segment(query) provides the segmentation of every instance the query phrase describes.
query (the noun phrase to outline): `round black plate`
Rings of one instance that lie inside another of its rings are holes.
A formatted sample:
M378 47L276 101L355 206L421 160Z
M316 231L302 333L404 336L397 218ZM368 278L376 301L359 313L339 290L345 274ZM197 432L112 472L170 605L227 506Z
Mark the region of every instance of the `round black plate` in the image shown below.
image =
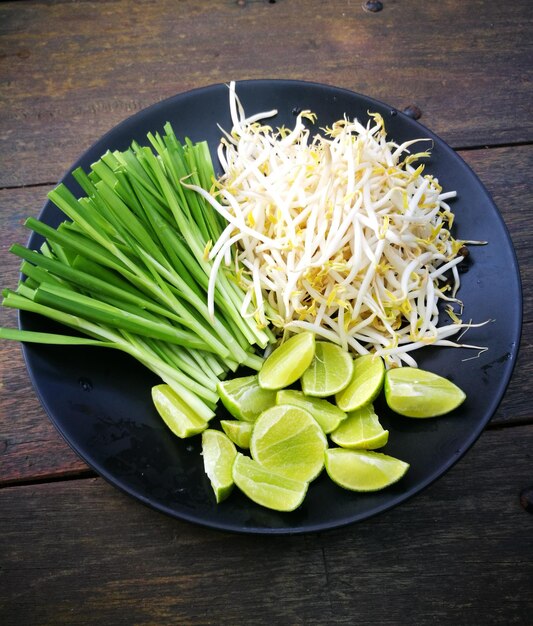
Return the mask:
M383 115L389 136L397 142L429 136L434 143L426 172L436 175L445 190L458 190L458 197L451 206L456 216L456 237L487 241L489 245L471 248L471 265L463 275L460 296L464 302L465 318L478 322L490 319L494 322L467 332L468 343L489 347L488 351L472 359L478 353L464 349L428 348L416 355L420 366L455 380L468 395L464 405L450 415L430 420L415 420L393 415L380 403L376 406L384 426L390 429L389 444L382 450L412 464L410 470L399 483L374 494L355 494L336 487L324 473L311 485L303 505L293 513L278 513L257 506L236 490L223 504L216 504L202 466L199 437L183 441L173 436L153 410L149 388L158 381L149 371L120 353L102 349L25 345L25 357L32 382L52 422L72 447L99 475L135 498L169 515L215 528L250 533L297 533L330 529L370 517L412 497L450 468L472 445L494 413L506 389L516 359L521 327L522 302L518 266L509 235L498 211L486 190L470 169L450 147L423 126L381 102L341 89L307 82L275 80L237 82L237 91L248 114L277 108L280 114L269 124L292 125L299 109L310 109L318 115L318 126L325 126L346 115L366 122L369 110ZM230 129L228 87L216 85L171 97L131 117L106 134L73 165L86 169L108 149L125 149L133 139L146 144L146 133L160 130L170 120L178 137L190 137L193 141L208 140L214 154L221 134L217 125ZM21 313L21 328L51 330L51 322ZM57 208L47 202L40 219L55 226L64 218ZM82 195L69 173L63 180L76 194ZM35 235L29 243L34 248L41 242Z

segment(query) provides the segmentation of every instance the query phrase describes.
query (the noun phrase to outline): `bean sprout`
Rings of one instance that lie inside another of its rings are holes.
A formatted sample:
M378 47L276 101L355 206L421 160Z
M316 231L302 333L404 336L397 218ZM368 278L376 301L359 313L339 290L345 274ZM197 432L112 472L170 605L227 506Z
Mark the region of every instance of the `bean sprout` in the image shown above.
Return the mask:
M409 153L410 146L424 139L397 144L387 138L383 118L374 112L366 125L346 117L312 137L305 121L317 121L310 111L299 112L293 129L282 127L274 130L264 122L278 112L271 111L247 117L231 83L230 92L231 132L224 132L218 151L224 173L209 192L194 186L228 222L228 226L208 254L214 260L209 292L211 310L218 266L239 267L238 280L247 293L246 304L260 326L271 325L281 336L308 330L357 354L377 353L384 358L388 366L417 365L410 352L428 345L460 346L448 338L474 323L464 324L450 306L461 302L455 297L460 284L457 266L463 259L459 252L466 242L454 239L451 232L454 216L447 202L457 195L452 191L444 192L436 178L424 173L424 164L417 163L430 152ZM446 302L452 323L439 326L439 301Z

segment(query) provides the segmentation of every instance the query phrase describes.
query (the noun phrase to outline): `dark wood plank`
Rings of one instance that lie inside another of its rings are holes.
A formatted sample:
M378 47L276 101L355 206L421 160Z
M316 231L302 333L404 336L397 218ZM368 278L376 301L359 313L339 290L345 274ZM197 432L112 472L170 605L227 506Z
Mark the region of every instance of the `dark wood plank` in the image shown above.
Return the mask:
M507 393L490 426L466 456L446 476L406 504L364 523L323 534L289 537L250 537L220 533L161 516L95 478L52 428L31 387L18 345L4 342L0 347L0 552L0 624L325 624L530 624L533 611L533 518L518 503L521 490L532 487L533 424L528 394L532 374L533 311L530 178L532 159L532 133L530 106L532 12L528 0L500 3L485 0L428 2L386 0L380 13L363 12L362 3L273 0L233 0L138 3L131 0L29 0L0 4L0 287L16 285L18 261L6 253L10 242L27 240L21 220L40 211L47 189L94 139L129 115L174 93L202 85L242 78L286 77L331 83L374 96L400 109L412 103L422 109L421 121L455 147L516 145L461 153L493 194L511 233L521 267L524 291L524 331L519 362ZM16 313L0 310L0 324L16 323Z
M484 433L472 450L445 477L408 502L373 519L325 534L285 537L243 536L212 531L177 521L150 510L96 479L7 488L0 491L0 583L0 602L3 624L165 624L387 624L527 624L533 608L532 516L519 506L519 491L531 483L532 425Z
M56 181L73 160L106 131L132 113L173 94L204 85L247 78L288 78L318 81L345 87L377 98L401 110L414 103L423 111L421 121L454 146L488 145L531 140L533 123L530 113L530 91L531 63L528 54L532 21L529 0L506 2L441 0L435 3L418 0L384 2L384 9L376 14L363 11L361 2L330 1L326 9L320 0L301 2L257 0L202 2L194 0L147 2L104 0L93 2L33 1L0 4L0 112L0 187Z
M0 484L29 479L43 479L58 475L75 475L81 472L88 472L87 467L62 439L47 417L34 391L27 373L20 346L16 342L1 341L0 349ZM0 231L2 235L0 253L0 288L15 288L18 280L19 259L7 251L14 242L26 243L30 232L22 226L26 216L37 216L44 203L49 187L31 187L12 190L0 190ZM0 310L0 325L17 328L17 312L3 307Z
M530 347L533 342L533 270L529 247L533 239L528 192L529 176L533 163L533 149L530 145L520 147L470 151L461 153L488 188L500 209L511 233L521 267L524 293L524 328L521 353L509 389L492 422L493 426L533 420L529 396L523 391L529 388L533 373L533 364ZM63 441L49 422L33 391L25 369L19 346L5 341L0 352L0 361L3 392L0 396L0 484L63 475L70 475L87 470L85 466ZM49 187L32 187L0 191L0 229L3 234L0 261L0 286L15 287L18 275L18 260L7 252L9 245L16 241L25 242L28 234L22 225L24 217L38 214ZM0 309L0 324L14 326L17 322L15 312Z
M519 492L532 483L531 462L533 427L527 426L485 433L460 464L418 499L411 500L408 511L399 508L382 520L383 528L356 527L350 535L338 531L329 539L325 552L333 604L340 619L348 623L356 605L359 615L374 615L378 624L412 623L417 624L530 624L533 607L532 585L533 581L533 519L519 504ZM353 557L354 552L365 556L357 560L354 568Z

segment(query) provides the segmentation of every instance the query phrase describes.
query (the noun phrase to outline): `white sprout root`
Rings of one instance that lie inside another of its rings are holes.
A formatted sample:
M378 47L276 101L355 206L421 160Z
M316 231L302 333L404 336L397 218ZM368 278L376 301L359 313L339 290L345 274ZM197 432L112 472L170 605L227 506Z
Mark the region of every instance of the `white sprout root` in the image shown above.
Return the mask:
M410 352L427 345L459 346L483 349L454 342L448 338L475 324L465 324L452 309L453 303L463 308L456 296L460 283L457 265L463 260L460 251L465 242L454 239L450 231L454 217L447 202L456 192L444 192L435 177L423 173L424 165L416 163L429 152L409 153L409 147L421 139L399 145L387 139L383 118L375 112L366 126L345 117L312 138L304 120L316 120L308 110L298 114L294 129L280 128L275 131L263 122L277 112L270 111L247 118L231 82L230 87L230 108L233 127L222 139L217 153L224 172L209 193L193 185L186 185L202 194L229 223L219 240L209 249L209 257L214 260L208 296L211 309L217 272L221 266L232 270L247 294L242 314L254 316L259 325L272 325L281 336L308 330L357 354L376 353L384 358L388 366L417 365ZM446 302L451 323L439 326L439 301Z

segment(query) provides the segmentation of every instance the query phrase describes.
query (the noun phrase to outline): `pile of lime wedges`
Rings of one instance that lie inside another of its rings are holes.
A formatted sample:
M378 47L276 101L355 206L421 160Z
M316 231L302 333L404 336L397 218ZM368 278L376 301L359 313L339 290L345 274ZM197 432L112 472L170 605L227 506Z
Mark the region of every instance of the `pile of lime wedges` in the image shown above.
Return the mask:
M195 420L178 396L164 383L153 388L152 397L157 410L171 430L181 438L201 434L203 462L217 502L227 499L235 485L255 503L279 511L292 511L301 505L311 482L325 470L332 481L343 488L358 492L381 490L399 481L410 467L407 462L376 451L387 444L390 432L383 428L372 404L383 390L388 407L400 415L416 418L436 417L452 411L464 401L465 393L449 380L430 372L410 367L386 369L382 358L371 354L355 357L332 342L317 341L313 333L302 332L285 341L270 354L258 374L226 380L219 384L218 391L222 402L233 419L220 420L220 429L211 427L203 420Z

